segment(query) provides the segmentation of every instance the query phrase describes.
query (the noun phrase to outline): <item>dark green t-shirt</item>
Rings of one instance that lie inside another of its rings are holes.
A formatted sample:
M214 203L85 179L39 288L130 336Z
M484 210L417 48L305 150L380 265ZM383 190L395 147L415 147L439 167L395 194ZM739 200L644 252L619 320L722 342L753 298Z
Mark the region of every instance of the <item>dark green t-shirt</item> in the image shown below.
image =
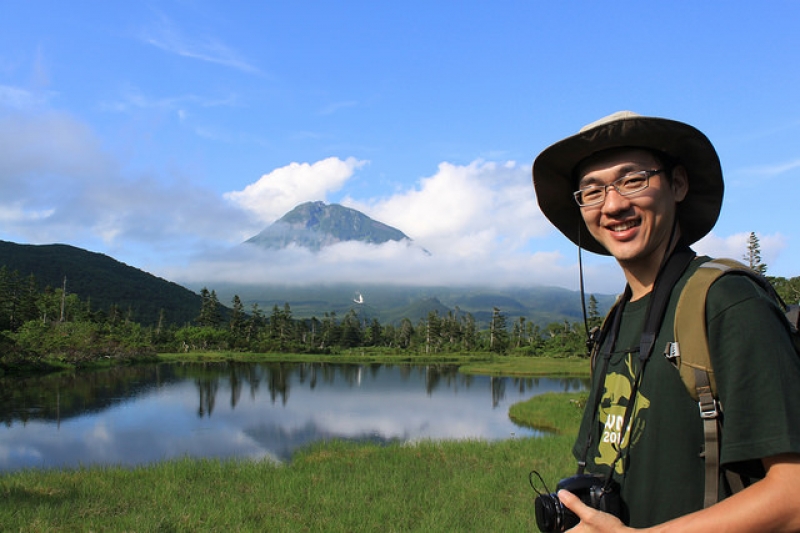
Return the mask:
M681 290L703 259L695 260L673 290L663 323L643 373L628 432L622 432L623 420L640 360L638 350L650 295L626 305L614 350L610 354L597 415L593 416L594 391L590 396L573 453L580 460L591 431L592 441L587 458L587 472L606 474L617 455L618 443L622 440L623 457L616 463L614 477L620 485L627 512L624 521L634 527L649 527L703 508L704 489L703 430L697 403L691 399L675 367L663 354L668 343L673 341L674 310ZM744 276L728 275L719 279L709 291L706 307L709 347L724 415L721 460L723 465L754 478L762 476L761 458L787 452L800 452L800 360L795 351L781 310L757 284ZM600 356L595 366L595 380L599 379L604 362ZM599 390L595 382L592 391Z

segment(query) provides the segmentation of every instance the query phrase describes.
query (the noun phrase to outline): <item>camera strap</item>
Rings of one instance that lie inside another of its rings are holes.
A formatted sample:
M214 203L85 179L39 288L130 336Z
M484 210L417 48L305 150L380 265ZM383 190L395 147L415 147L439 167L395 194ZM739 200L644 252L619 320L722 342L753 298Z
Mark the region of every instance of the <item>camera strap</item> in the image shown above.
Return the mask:
M626 285L624 294L613 309L609 327L602 329L596 342L603 349L600 355L601 361L600 371L594 383L592 413L592 419L582 454L578 464L577 475L584 475L589 451L594 443L595 429L603 390L610 359L616 342L616 338L618 334L625 305L630 300L631 294L630 286ZM610 335L606 344L606 334Z
M622 426L623 436L630 433L628 429L645 367L652 354L656 337L662 323L673 288L695 256L694 252L686 246L681 246L674 251L665 262L656 278L645 316L645 324L640 338L639 353L640 364L631 387L631 392L625 412ZM596 381L592 419L583 453L578 465L578 473L583 474L587 463L588 453L593 443L605 379L611 356L614 350L621 323L625 305L631 298L631 287L627 286L620 302L614 309L609 331L610 337L605 341L605 332L601 333L600 341L605 345L601 354L602 360L601 372ZM606 482L606 488L610 487L615 467L623 455L622 438L617 448L617 455L611 464Z

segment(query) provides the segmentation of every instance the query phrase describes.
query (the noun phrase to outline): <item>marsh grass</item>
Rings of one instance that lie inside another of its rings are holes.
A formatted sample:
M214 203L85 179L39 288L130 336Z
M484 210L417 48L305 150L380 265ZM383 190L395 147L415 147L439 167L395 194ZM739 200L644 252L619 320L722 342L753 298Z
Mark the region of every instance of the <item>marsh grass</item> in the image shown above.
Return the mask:
M428 354L409 351L401 351L393 352L385 349L375 348L361 348L357 349L338 350L335 354L265 353L226 351L208 352L164 353L158 354L158 358L163 361L188 362L201 362L224 361L296 363L331 363L354 364L381 363L386 364L455 364L460 365L476 362L488 363L499 358L496 354L478 352L460 353L436 353ZM520 356L513 359L522 359Z
M554 377L565 376L583 378L589 378L591 371L588 359L583 357L552 358L546 357L496 356L495 358L482 361L468 361L459 367L459 372L466 373L499 376L526 376Z
M27 471L4 476L0 484L3 500L0 522L9 530L30 531L473 531L534 531L533 494L527 482L527 473L533 468L554 479L572 470L570 461L553 461L548 452L538 450L532 438L489 444L482 442L439 443L425 442L413 445L380 447L337 442L317 445L297 455L289 466L278 466L267 462L183 460L134 469L94 468L69 471Z
M546 394L513 406L511 415L518 423L552 430L551 437L511 439L497 442L471 441L421 442L383 446L334 441L318 443L295 454L291 462L282 466L268 461L183 459L134 468L96 467L67 470L28 470L0 475L0 522L4 531L267 531L291 532L424 531L536 531L533 504L535 494L528 484L528 473L535 468L550 486L575 471L569 451L577 429L585 394Z
M549 377L567 376L580 378L590 376L590 365L587 358L575 356L569 357L538 357L484 353L419 354L415 353L392 354L382 350L359 349L343 351L335 355L229 352L162 353L158 356L161 361L188 362L238 361L246 362L319 363L362 364L374 363L389 364L427 364L458 365L461 373L496 376Z

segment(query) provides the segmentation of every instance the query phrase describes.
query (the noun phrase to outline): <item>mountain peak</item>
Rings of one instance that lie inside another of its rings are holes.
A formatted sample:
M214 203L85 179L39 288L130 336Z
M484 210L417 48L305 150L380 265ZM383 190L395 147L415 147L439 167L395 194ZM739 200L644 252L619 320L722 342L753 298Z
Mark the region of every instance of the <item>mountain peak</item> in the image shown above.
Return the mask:
M374 244L380 244L390 241L411 241L402 231L375 220L354 209L337 204L325 204L322 200L300 204L258 234L245 242L263 247L281 249L293 244L317 251L326 246L345 241L357 241Z

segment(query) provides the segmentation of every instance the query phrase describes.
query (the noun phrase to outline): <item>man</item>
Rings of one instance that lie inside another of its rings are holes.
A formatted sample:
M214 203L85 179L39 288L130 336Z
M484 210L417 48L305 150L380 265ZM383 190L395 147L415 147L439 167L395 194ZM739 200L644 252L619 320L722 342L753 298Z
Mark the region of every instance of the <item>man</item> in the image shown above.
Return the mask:
M723 276L708 291L706 328L724 419L719 464L742 478L749 486L734 495L726 482L721 483L720 502L704 508L703 426L698 409L664 351L672 340L676 300L687 280L707 258L694 258L688 247L708 233L716 223L723 197L722 173L716 151L703 133L681 122L620 112L588 125L577 134L548 147L534 160L533 179L540 208L552 223L580 248L615 257L627 281L618 321L602 342L593 377L593 386L573 452L587 472L614 480L625 504L621 519L586 506L566 490L557 494L561 502L581 519L573 531L627 531L629 527L682 532L740 531L745 532L800 531L800 491L795 484L800 477L800 363L780 309L756 282L742 276ZM668 303L649 356L640 353L642 334L655 287L667 263L687 256L688 267L668 290Z

